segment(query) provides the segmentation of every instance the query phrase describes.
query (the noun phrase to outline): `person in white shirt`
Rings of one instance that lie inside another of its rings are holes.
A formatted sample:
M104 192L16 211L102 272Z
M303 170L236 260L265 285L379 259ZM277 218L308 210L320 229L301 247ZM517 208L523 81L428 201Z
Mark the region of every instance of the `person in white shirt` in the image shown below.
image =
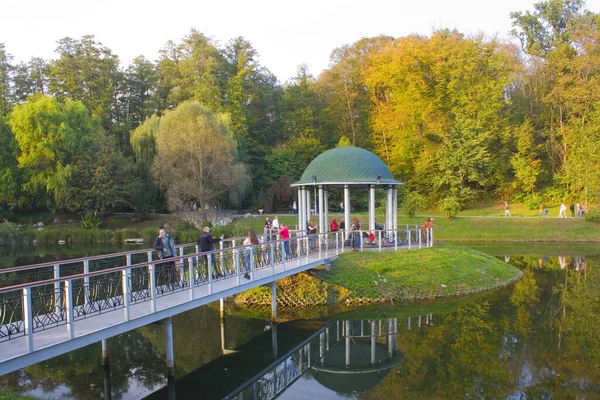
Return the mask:
M280 225L278 220L278 216L275 216L272 222L272 229L276 229L278 230L280 229Z

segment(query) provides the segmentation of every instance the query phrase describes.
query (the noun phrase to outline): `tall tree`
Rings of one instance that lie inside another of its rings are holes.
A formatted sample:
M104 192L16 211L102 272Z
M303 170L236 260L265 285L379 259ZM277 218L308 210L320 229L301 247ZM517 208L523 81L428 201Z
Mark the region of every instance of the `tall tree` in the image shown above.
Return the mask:
M117 105L118 89L122 80L121 72L119 70L119 59L106 47L95 40L94 36L88 35L78 40L67 37L59 40L56 51L59 55L58 59L51 63L49 71L49 85L50 93L55 96L61 101L68 99L81 101L88 109L92 115L100 119L104 128L110 133L114 133L114 122L117 117ZM121 143L126 138L119 138Z
M30 96L37 93L44 95L48 93L48 75L49 67L47 62L43 58L34 57L27 63L21 63L16 67L13 81L14 89L13 87L15 102L24 102Z
M0 114L7 115L12 108L11 87L11 78L13 67L11 63L13 56L6 51L4 43L0 43Z
M157 153L154 159L154 175L160 187L165 190L168 208L173 211L188 208L192 202L212 204L223 201L224 196L242 193L248 183L244 165L236 162L236 144L223 121L223 117L217 115L197 102L185 102L175 109L167 112L161 118L156 139Z

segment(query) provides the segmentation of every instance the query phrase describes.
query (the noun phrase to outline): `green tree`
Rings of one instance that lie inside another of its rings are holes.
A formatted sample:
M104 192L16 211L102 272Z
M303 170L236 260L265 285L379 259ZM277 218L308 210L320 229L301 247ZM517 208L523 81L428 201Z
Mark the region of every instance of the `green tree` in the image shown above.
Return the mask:
M47 62L43 58L34 57L27 63L21 63L16 67L13 80L14 88L13 87L15 102L24 102L29 97L37 93L44 95L48 93L48 75L49 67Z
M18 165L23 172L25 182L21 188L30 196L30 203L34 203L46 190L58 204L64 204L63 200L68 191L68 181L73 171L73 164L77 155L87 150L93 136L99 127L97 120L90 117L88 111L82 103L78 101L66 100L63 104L54 98L40 95L34 95L24 104L16 106L10 116L9 122L19 148Z
M6 115L12 107L11 88L11 78L13 67L11 63L13 56L5 51L5 43L0 43L0 114Z
M66 193L61 198L61 204L58 204L61 208L72 211L90 210L99 211L105 211L109 209L127 209L131 207L132 193L131 189L137 183L135 177L132 173L132 163L121 153L114 137L107 135L104 131L100 130L93 135L85 149L74 155L74 161L72 165L72 171L66 183Z
M170 210L189 209L189 204L195 202L202 204L214 204L222 200L229 192L230 198L236 199L234 195L244 191L248 184L245 166L236 161L236 144L227 129L224 118L215 114L197 102L187 102L180 105L175 109L167 112L161 117L156 139L157 151L154 161L154 176L160 187L165 190L167 203Z
M538 157L538 146L534 140L534 130L530 121L526 119L525 123L518 127L515 127L514 133L517 143L517 150L511 159L511 163L514 169L516 179L515 184L520 189L534 195L538 177L541 172L541 161Z
M17 145L14 137L9 127L7 118L0 114L0 142L3 144L0 148L0 200L9 206L13 206L17 203L20 189L20 174L17 168L17 161L16 157Z
M117 108L116 100L119 86L123 76L119 70L119 59L106 47L95 40L94 36L88 35L78 40L67 37L59 40L56 51L60 57L50 64L48 76L50 93L60 101L68 99L81 101L88 109L92 115L100 119L104 128L110 133L114 133L113 126L117 116L116 112ZM119 138L122 145L124 138Z

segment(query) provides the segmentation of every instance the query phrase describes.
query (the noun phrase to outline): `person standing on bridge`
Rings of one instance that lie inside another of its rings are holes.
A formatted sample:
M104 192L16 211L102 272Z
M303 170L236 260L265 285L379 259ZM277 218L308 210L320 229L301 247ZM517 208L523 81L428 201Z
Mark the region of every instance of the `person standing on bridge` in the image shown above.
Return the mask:
M290 244L289 246L290 236L289 229L285 223L282 223L281 226L280 232L281 238L283 240L284 246L285 258L289 260L290 254Z
M248 231L248 237L244 240L243 245L246 246L244 250L245 270L244 278L250 279L251 265L251 261L252 247L254 247L254 251L258 251L258 248L250 245L256 245L261 244L253 228Z
M220 242L224 238L223 234L220 238L214 238L212 237L210 228L207 226L203 228L203 232L198 238L198 242L201 252L208 252L214 250L214 243ZM216 259L212 253L202 255L203 268L206 273L207 278L208 276L208 258L210 257L211 261L213 278L222 277L224 272L220 270L215 264Z
M156 239L154 243L154 249L159 252L160 258L164 260L172 258L176 255L176 250L174 242L170 235L166 233L164 229L161 228L159 231L159 235ZM166 269L166 279L169 284L174 283L176 279L175 276L176 273L175 268L175 261L169 261L163 264Z

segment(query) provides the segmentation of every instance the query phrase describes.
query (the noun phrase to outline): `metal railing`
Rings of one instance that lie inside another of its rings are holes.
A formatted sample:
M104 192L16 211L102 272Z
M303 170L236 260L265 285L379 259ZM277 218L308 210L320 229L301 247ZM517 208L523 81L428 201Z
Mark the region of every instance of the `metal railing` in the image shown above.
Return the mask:
M260 273L260 280L283 272L290 271L344 252L350 239L359 241L361 250L371 245L380 250L384 247L411 248L411 242L416 239L419 247L423 245L423 230L418 229L378 231L378 244L365 244L365 231L343 232L298 236L290 238L267 241L257 245L224 247L223 249L200 253L198 251L186 254L186 246L179 246L180 255L163 260L154 260L149 250L145 261L133 264L133 252L118 253L126 258L126 265L64 276L60 276L50 279L0 288L0 343L25 336L28 350L32 351L36 333L59 327L66 328L69 339L75 336L75 328L81 321L121 309L124 314L115 320L129 321L131 317L131 307L141 303L149 303L149 313L156 312L156 301L161 297L183 292L189 293L183 303L195 300L195 289L201 287L207 288L201 296L206 296L256 279L255 274ZM47 267L47 263L23 268L25 269ZM60 272L61 263L54 263L54 270ZM85 265L90 258L77 260ZM222 281L228 282L216 287ZM73 263L72 259L64 263ZM412 248L417 248L413 241ZM112 254L106 257L116 257Z

